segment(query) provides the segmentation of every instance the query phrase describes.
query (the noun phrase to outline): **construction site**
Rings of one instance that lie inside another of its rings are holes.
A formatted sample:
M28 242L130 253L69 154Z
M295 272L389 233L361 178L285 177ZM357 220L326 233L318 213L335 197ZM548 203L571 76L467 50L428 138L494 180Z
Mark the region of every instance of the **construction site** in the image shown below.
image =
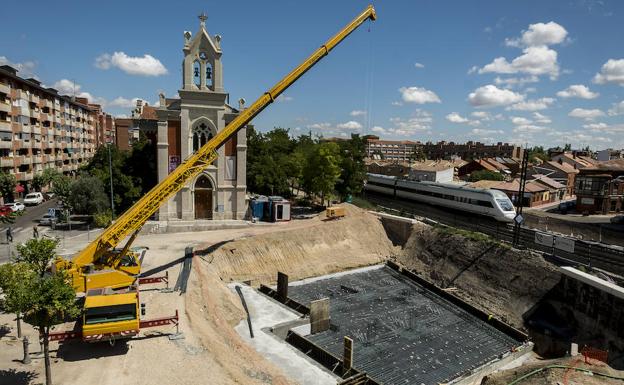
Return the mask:
M415 384L419 385L620 384L624 381L624 295L623 278L603 271L582 269L549 261L544 253L520 249L480 233L469 232L427 220L396 216L343 202L288 221L261 222L253 220L224 221L209 231L163 232L146 224L158 210L221 155L217 151L293 83L365 21L377 19L373 6L367 8L285 77L207 141L203 135L199 147L93 239L79 237L64 244L63 254L53 258L40 274L60 275L71 287L70 300L80 303L79 317L65 316L46 334L25 323L18 339L14 314L0 312L0 384L40 384L48 374L40 363L49 356L57 384L139 385L160 384ZM280 200L279 219L290 206Z
M346 204L346 217L328 222L323 212L313 218L272 225L252 225L239 229L189 233L141 235L136 243L150 248L144 262L146 277L169 273L171 290L163 290L163 282L141 288L141 302L147 304L147 316L151 318L179 311L179 335L174 324L148 329L133 339L92 344L70 339L51 345L56 382L66 384L142 384L165 383L258 384L415 383L508 384L520 376L555 363L572 369L552 369L540 371L523 384L557 384L565 376L568 384L610 384L622 375L623 360L621 291L602 290L567 275L539 255L451 233L416 221L377 215ZM20 364L21 342L14 339L13 316L2 313L0 320L3 326L0 355L2 384L34 384L43 381L40 366ZM608 351L607 363L580 354L583 346ZM577 301L562 301L560 290L576 291ZM344 337L350 339L350 351L345 362ZM571 343L579 344L578 355L572 356ZM173 284L179 277L188 279L182 286ZM35 342L35 330L26 330ZM61 324L54 332L63 332Z

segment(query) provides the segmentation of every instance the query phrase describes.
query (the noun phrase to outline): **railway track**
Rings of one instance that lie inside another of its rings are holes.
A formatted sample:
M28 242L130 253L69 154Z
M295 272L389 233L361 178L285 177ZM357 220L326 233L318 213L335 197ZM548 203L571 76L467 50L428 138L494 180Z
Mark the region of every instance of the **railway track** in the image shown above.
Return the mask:
M596 268L620 275L624 275L624 248L596 242L582 240L562 235L550 233L522 226L520 235L519 246L545 253L557 261L562 262L573 263L591 268ZM450 226L483 233L493 237L498 240L511 243L513 239L513 226L487 217L483 217L454 210L410 201L400 201L383 195L366 192L364 199L382 208L389 209L404 215L413 215L425 218ZM540 235L563 241L569 246L561 249L553 244L545 244L537 241Z

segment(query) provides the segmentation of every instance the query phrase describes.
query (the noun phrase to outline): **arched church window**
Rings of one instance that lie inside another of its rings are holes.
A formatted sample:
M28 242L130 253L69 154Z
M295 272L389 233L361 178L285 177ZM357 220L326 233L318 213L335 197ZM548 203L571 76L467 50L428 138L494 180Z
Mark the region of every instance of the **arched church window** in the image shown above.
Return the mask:
M205 123L201 123L193 129L193 152L195 152L201 147L209 141L213 136L208 127Z
M195 188L198 189L212 189L213 187L211 182L209 178L204 175L201 175L197 180L195 184Z
M193 76L194 82L197 87L200 87L201 83L201 73L200 62L197 60L196 60L193 65Z
M207 63L206 66L206 84L208 87L212 87L213 85L213 70L212 65L211 63Z

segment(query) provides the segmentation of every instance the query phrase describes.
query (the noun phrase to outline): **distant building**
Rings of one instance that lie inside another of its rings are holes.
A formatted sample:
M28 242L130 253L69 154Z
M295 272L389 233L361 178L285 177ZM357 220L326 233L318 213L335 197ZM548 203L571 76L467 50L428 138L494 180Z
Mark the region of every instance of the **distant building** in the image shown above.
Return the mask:
M369 136L366 140L366 154L370 159L397 161L409 161L416 149L421 145L420 142L408 141L402 141L382 140L377 137Z
M522 206L527 207L532 207L546 204L551 202L551 193L550 188L543 184L535 181L527 181L525 188L524 197L522 201ZM518 199L520 187L519 179L515 179L509 182L498 182L500 183L489 188L497 189L507 194L514 204L518 204Z
M115 144L118 149L122 151L126 151L130 150L131 145L130 136L130 130L132 125L132 119L126 118L116 118L115 121Z
M585 212L589 214L605 214L613 212L621 212L624 208L624 159L620 159L597 163L595 166L581 169L576 178L576 184L575 188L577 199L576 210L580 212Z
M427 159L451 159L454 155L466 160L493 157L499 157L517 159L522 159L523 153L523 149L519 146L511 144L499 142L496 144L489 145L478 142L469 141L464 144L460 144L452 142L441 141L435 144L428 142L422 146L422 150Z
M407 177L409 174L410 167L409 163L405 162L392 162L376 160L369 160L366 165L367 171L368 173L384 175L399 177Z
M605 149L605 150L598 151L596 154L596 159L599 161L607 161L619 159L624 159L624 150Z
M576 176L580 171L562 160L558 162L554 161L548 161L538 165L534 165L528 168L527 174L531 176L538 175L544 175L566 186L566 195L570 196L574 195L575 181Z
M109 144L115 145L115 119L109 114L103 111L101 105L97 104L88 104L93 109L95 117L95 140L96 148L103 145Z
M511 170L505 165L497 161L493 158L485 158L473 160L462 166L458 168L458 177L463 178L468 178L470 174L476 171L489 171L499 173L508 179L511 177Z
M443 183L449 183L453 181L454 173L454 168L452 164L435 162L432 164L425 162L417 162L419 163L412 164L409 170L408 178L412 180L423 181L431 181Z
M578 152L574 152L566 151L568 152L555 153L551 156L551 160L557 162L561 163L565 163L577 169L580 169L593 166L598 162L587 155L582 155Z

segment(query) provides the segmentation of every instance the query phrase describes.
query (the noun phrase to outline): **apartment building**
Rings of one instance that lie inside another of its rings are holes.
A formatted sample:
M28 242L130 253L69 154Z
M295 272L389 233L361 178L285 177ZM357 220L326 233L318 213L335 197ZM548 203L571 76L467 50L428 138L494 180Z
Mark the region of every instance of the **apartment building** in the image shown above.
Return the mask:
M115 145L116 141L115 138L116 134L115 125L115 118L109 114L103 111L101 105L97 104L89 104L89 107L93 110L95 126L95 144L96 148L103 145L111 144Z
M516 160L522 159L523 153L523 149L519 146L507 143L498 142L497 144L485 144L478 142L469 141L464 144L452 142L441 141L437 143L428 142L422 146L422 150L427 159L452 159L456 157L466 160L494 157L509 158Z
M95 129L95 116L93 108L87 105L88 100L60 95L55 89L45 87L35 78L26 79L19 77L15 68L0 65L0 171L16 175L19 191L28 191L33 177L47 168L54 168L66 174L72 174L92 157L96 148Z
M421 145L420 142L406 141L380 140L378 137L372 136L366 137L366 151L367 157L374 159L381 159L395 161L408 161L413 156L415 149Z

